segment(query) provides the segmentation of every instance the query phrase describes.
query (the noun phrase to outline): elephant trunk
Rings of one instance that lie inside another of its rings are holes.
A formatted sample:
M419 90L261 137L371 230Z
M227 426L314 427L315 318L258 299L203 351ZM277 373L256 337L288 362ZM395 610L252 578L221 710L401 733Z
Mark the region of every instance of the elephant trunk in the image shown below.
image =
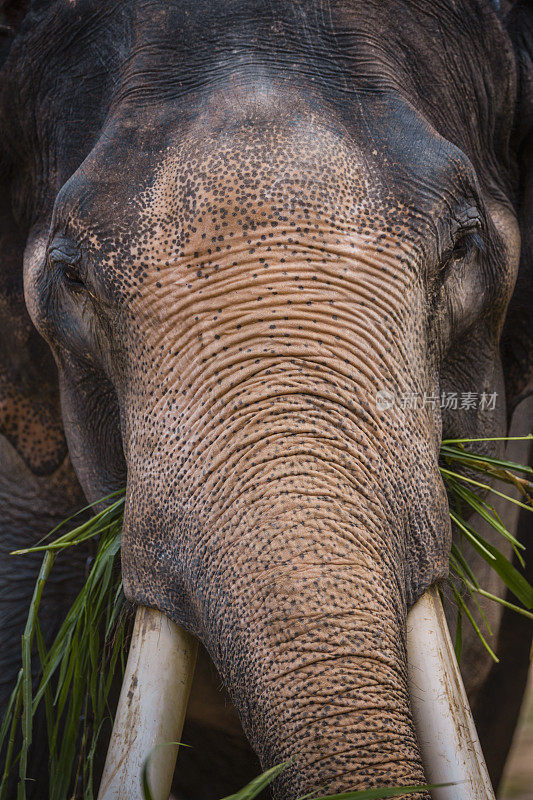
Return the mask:
M245 729L265 767L291 759L291 765L278 781L277 796L294 798L316 790L328 793L355 788L425 782L410 712L407 684L405 644L403 636L403 602L392 578L369 565L356 564L346 552L332 550L331 561L311 553L299 564L294 564L276 574L273 567L265 581L261 604L266 610L266 635L255 628L240 631L245 651L255 655L240 666L231 660L227 678L230 687L245 680L244 694L236 698ZM392 589L386 597L382 594L384 584Z
M198 635L207 648L238 709L245 732L265 768L290 759L290 767L277 779L276 797L293 799L312 791L334 792L349 789L424 783L424 774L410 708L405 634L407 609L414 596L444 574L447 556L445 500L434 456L416 433L417 421L394 409L385 420L370 403L352 401L337 375L291 373L293 362L279 366L276 378L254 374L253 402L242 403L238 395L223 414L206 418L191 404L180 420L179 451L164 413L159 412L160 434L132 423L128 451L128 487L123 544L123 571L126 596L142 605L154 606ZM179 477L168 487L162 469L163 457L178 467ZM397 453L378 444L393 435L409 439L410 447L399 441Z
M357 787L424 784L424 775L412 720L408 693L405 636L406 597L393 565L395 560L378 537L363 542L353 530L353 518L329 496L327 486L311 482L309 490L314 499L312 511L288 492L282 497L283 512L277 509L274 495L265 503L242 509L234 539L222 537L217 559L211 546L209 566L199 564L200 572L208 568L210 577L196 579L197 593L187 590L193 629L201 636L232 695L247 734L265 768L288 760L292 763L277 781L276 796L295 798L312 791L334 792ZM233 565L226 557L233 552L237 563ZM201 558L202 545L199 541L196 556Z

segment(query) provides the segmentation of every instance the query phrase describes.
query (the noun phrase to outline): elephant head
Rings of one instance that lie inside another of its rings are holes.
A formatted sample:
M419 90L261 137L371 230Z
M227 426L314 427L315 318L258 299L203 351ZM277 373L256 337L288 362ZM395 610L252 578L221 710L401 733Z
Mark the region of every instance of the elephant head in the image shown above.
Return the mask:
M527 39L516 43L490 2L273 2L266 5L256 0L98 3L36 3L22 24L5 62L0 100L3 169L14 220L24 240L24 298L33 323L49 344L57 363L63 423L71 458L86 494L92 499L127 483L122 559L125 592L133 602L157 608L203 641L236 704L246 733L265 766L293 759L277 783L277 796L425 781L406 688L406 612L426 589L447 575L450 534L446 493L437 468L442 435L504 435L507 409L526 388L531 360L523 299L531 286L525 252L520 297L512 296L519 268L521 207L531 192L524 176L529 143ZM514 122L519 106L528 125L520 133Z

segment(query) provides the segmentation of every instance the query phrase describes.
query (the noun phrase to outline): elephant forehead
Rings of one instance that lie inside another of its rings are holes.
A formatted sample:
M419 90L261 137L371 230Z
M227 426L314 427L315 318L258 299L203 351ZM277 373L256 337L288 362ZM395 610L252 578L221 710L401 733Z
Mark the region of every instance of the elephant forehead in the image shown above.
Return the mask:
M280 97L274 92L258 99L251 88L246 97L234 92L221 109L220 92L210 94L203 105L198 100L189 121L184 121L181 107L144 111L134 124L124 108L120 110L88 158L60 192L55 204L54 221L103 255L113 281L123 268L134 278L150 267L170 265L212 246L214 252L259 231L266 237L285 234L306 223L328 233L328 248L340 236L366 235L412 243L434 231L434 218L445 211L465 166L455 147L443 141L411 107L397 99L367 99L357 118L344 120L308 99Z
M137 229L130 243L128 285L132 300L128 305L128 342L134 339L136 351L150 352L149 358L135 356L136 366L142 361L150 383L164 360L164 377L171 383L197 367L206 375L222 360L245 361L241 377L249 368L253 353L262 359L266 347L273 358L305 355L313 338L323 341L339 335L339 325L346 336L368 348L372 320L359 312L368 302L377 306L372 318L383 316L393 325L411 329L403 317L410 297L420 289L416 275L417 255L414 227L407 224L409 213L388 196L355 149L329 132L296 136L271 126L268 139L248 143L234 134L205 144L185 143L166 155L151 186L138 199ZM170 352L175 360L170 369L166 361Z
M203 142L197 140L184 143L166 153L150 186L135 199L138 211L136 235L131 238L132 256L148 265L165 267L199 254L220 256L238 247L280 239L297 244L291 236L296 233L314 250L341 247L356 235L386 238L390 242L399 235L404 240L414 236L413 225L409 225L409 212L383 184L378 167L363 156L346 136L316 125L299 125L292 130L272 124L259 134L244 127Z

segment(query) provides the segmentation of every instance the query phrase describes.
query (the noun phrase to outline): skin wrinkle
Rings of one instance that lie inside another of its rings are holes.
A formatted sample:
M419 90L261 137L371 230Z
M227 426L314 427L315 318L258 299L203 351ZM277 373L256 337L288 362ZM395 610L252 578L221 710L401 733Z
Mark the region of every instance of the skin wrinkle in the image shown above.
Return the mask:
M216 386L218 384L221 388L212 399L212 402L226 400L228 392L228 381L222 386L222 379L220 379L220 383L214 380L220 373L220 368L217 363L217 368L213 370L206 368L207 373L206 378L208 382L210 377L212 384ZM316 358L309 357L305 352L300 354L291 354L293 358L300 358L309 365L313 365L311 369L319 370L323 366L330 366L322 360L320 360L317 354ZM278 397L280 398L292 395L304 394L303 387L299 391L297 386L294 389L281 386L280 385ZM362 367L367 367L368 371L364 376L370 380L372 380L379 385L379 376L374 379L374 371L370 371L371 365L367 365L363 362L357 367L360 367L360 372L363 372ZM255 380L246 380L246 373L239 377L242 383L253 389L255 384L258 388L262 385L263 381ZM197 416L191 420L191 425L200 424L204 423L202 416L201 406L197 405ZM170 390L177 394L178 393L183 393L184 387L171 383ZM326 388L325 391L329 388L328 385L335 385L339 380L335 381L335 373L333 373L333 381L322 380ZM267 367L263 366L262 369L274 367L279 363L279 358L275 359L273 358ZM342 376L354 383L354 393L357 392L357 387L352 375L346 375ZM276 397L276 391L274 387L271 388L271 397ZM163 397L157 400L163 405L166 401L167 398ZM338 372L337 366L337 362L333 361L335 372ZM258 361L259 353L256 352L254 361ZM158 409L157 407L152 410L163 412L162 408ZM259 359L263 362L267 360L264 356ZM328 394L323 394L324 399L328 399ZM254 371L254 378L256 378L258 371ZM283 375L284 379L289 376ZM239 390L242 395L242 388ZM231 381L229 387L231 390ZM189 394L187 390L185 394ZM300 379L303 384L303 379ZM319 396L319 393L315 393ZM202 398L202 403L204 402Z
M241 525L246 511L245 505L241 502L241 515L237 514L236 516L233 510L233 523L237 525ZM213 529L214 527L223 523L225 516L227 522L227 516L229 509L224 509L220 516L213 524ZM206 541L210 541L211 532L209 528L204 527L204 536ZM241 541L244 542L246 537L246 531L243 531L241 535ZM279 513L275 515L272 513L272 519L278 521L279 519ZM285 505L290 505L289 498L286 498ZM335 528L332 522L330 528L333 533ZM343 533L340 539L345 539L347 535ZM270 541L271 547L275 540L275 539L271 538ZM269 520L268 515L266 520L267 524ZM353 523L353 519L349 521ZM215 549L216 556L218 554ZM365 551L360 551L361 554Z
M287 677L292 673L303 673L306 669L310 669L309 674L319 678L328 672L329 667L325 666L328 662L344 663L343 671L345 675L351 673L355 675L364 667L369 668L376 660L375 654L355 653L353 648L349 647L344 648L338 647L335 653L321 656L316 655L316 651L322 646L327 646L327 640L321 643L319 639L313 648L309 646L309 657L305 658L307 651L305 641L298 643L298 633L295 638L291 638L290 642L297 642L300 646L293 653L288 646L288 642L278 638L278 644L287 647L287 655L291 657L291 666L277 672L278 679ZM377 659L386 667L390 662L378 655ZM359 631L363 635L370 631L370 626ZM324 669L311 669L319 664L325 665ZM307 632L302 631L300 635L304 640ZM360 707L365 708L364 695ZM339 632L333 626L333 629L338 636ZM311 699L318 700L314 693ZM287 697L291 697L290 692ZM305 708L302 713L306 713ZM335 697L340 696L336 693Z
M211 344L213 345L209 345L209 346L204 357L205 358L207 359L211 353L209 349L209 347L216 347L216 344ZM218 372L219 375L222 368L221 366L220 368L217 362L217 369L215 369L215 376ZM185 378L188 379L191 377L187 375L186 374ZM209 372L206 377L208 380L209 376ZM177 389L175 390L179 390L179 386L175 388ZM358 355L360 355L359 352Z
M243 374L239 376L239 380L248 382L263 371L277 367L279 360L273 358L270 362L261 354L257 352L240 356L234 362L229 356L224 364L224 369L229 369L240 364L239 369ZM229 402L239 397L242 391L234 386L231 380L225 382L222 388L222 379L214 381L220 373L220 367L212 374L210 382L208 377L208 388L217 390L213 400L219 399L222 392ZM302 365L299 370L301 374L303 368L311 369L318 369L318 361L313 361L312 354L304 351L290 357L291 364L298 363ZM353 392L357 393L357 387L351 375L342 364L337 361L331 364L339 376L353 382ZM196 394L201 386L191 383L191 375L185 375L183 383L186 383L192 394ZM247 370L243 373L244 367L243 361L246 362ZM185 387L181 391L187 393ZM327 379L323 378L324 382L327 383ZM201 376L198 369L198 376ZM258 367L258 363L263 365ZM267 361L266 365L262 362Z
M263 574L259 567L259 572L257 567L253 570L254 574L254 579L257 589L261 589L265 585L267 586L273 582L271 578L265 583L263 579ZM292 573L286 572L283 576L284 578L291 577L295 574L294 571L297 567L293 567ZM375 570L376 569L369 566L368 570L371 578ZM292 547L297 549L298 541L294 538ZM371 564L375 561L370 557L367 561ZM275 585L281 585L281 581L278 579ZM364 557L364 551L361 550L360 557ZM267 575L272 576L272 571L268 571ZM271 545L276 543L275 539ZM274 550L272 554L276 554ZM249 544L252 544L251 540Z
M246 316L239 318L244 321L240 322L241 327L248 322L249 328L246 336L241 334L230 339L224 338L222 346L228 349L230 344L235 347L237 344L244 345L253 340L254 333L256 340L258 336L267 335L269 330L273 330L272 323L278 331L277 337L282 335L291 336L291 326L289 323L285 328L283 324L284 320L275 319L271 319L261 325L255 325L247 321ZM295 314L291 321L293 326L297 323L301 323L309 325L309 320L310 314L303 309L304 313L300 315ZM311 329L308 333L309 341L321 344L320 338L324 336L324 331L319 330L315 332ZM218 355L217 344L211 341L205 352L204 357L206 360L211 356ZM167 340L167 336L162 336L163 344L160 345L160 341L157 340L151 344L155 351L158 346L163 347ZM361 314L359 325L371 322L368 318L364 319ZM217 361L217 367L220 371L226 367L225 360L219 365ZM187 341L178 343L187 349ZM224 337L224 332L217 334L218 338ZM191 344L196 338L191 335ZM204 334L197 334L198 338L202 338ZM305 342L302 347L307 347L309 343ZM316 320L311 317L313 324L316 324ZM360 333L364 333L364 328L361 327ZM298 325L298 330L303 326ZM364 340L363 334L360 338ZM383 322L380 319L378 324ZM356 321L352 318L352 322ZM357 309L354 313L357 314ZM168 359L171 356L167 355Z
M229 468L232 469L235 467L235 463L229 465ZM289 457L290 453L288 452L285 453L286 457ZM368 477L367 475L367 480L372 477L370 474ZM364 463L361 463L362 468L364 469ZM249 454L251 458L253 450ZM254 476L252 473L252 478L253 480ZM205 478L205 474L204 472L204 476Z
M251 447L262 439L257 432L254 437L253 431L256 430L255 422L263 418L271 420L274 424L273 433L277 431L279 424L280 432L289 433L291 424L287 425L286 420L292 417L298 418L298 422L304 427L299 433L303 434L307 432L313 433L316 429L313 425L313 420L320 419L329 412L329 420L333 420L338 414L345 415L344 430L348 421L358 422L358 416L347 403L340 403L337 415L333 413L335 409L330 409L328 402L330 398L325 390L320 389L311 397L312 385L302 386L296 384L292 390L284 386L279 388L275 387L273 392L269 387L267 397L262 397L255 402L255 408L250 409L244 421L240 413L235 414L236 419L239 423L238 430L242 437L247 439L247 446ZM337 431L344 429L332 427L329 439L335 441L338 436ZM277 407L274 412L266 406L269 401L274 401ZM255 384L260 389L266 381L260 381ZM196 423L197 428L202 423L203 419L199 418ZM218 425L221 420L213 420L213 426ZM194 424L189 430L194 431ZM299 407L303 413L298 414Z
M334 721L342 721L343 716L345 717L347 713L370 710L378 715L386 714L390 722L390 727L384 727L382 738L376 737L372 742L371 751L379 752L379 745L385 745L387 740L398 735L398 731L394 725L402 722L395 706L397 700L394 696L389 704L385 702L375 703L369 703L366 707L362 704L358 707L352 698L347 705L336 712L331 711L321 716L320 721L321 726ZM307 719L300 725L298 719L294 718L295 733L304 734L309 725L309 719L313 714L312 703L308 709L302 702L303 709L307 714ZM310 769L328 757L324 756L313 758L309 765ZM370 690L368 686L360 687L362 693ZM385 687L373 686L372 689L380 691ZM351 748L347 748L343 752L348 755ZM324 702L328 702L331 698L324 698ZM286 677L282 674L280 678Z
M228 505L221 507L218 517L211 523L211 527L204 526L204 530L206 535L210 534L210 529L221 523L223 515L227 514L231 507L229 504ZM247 478L251 486L257 481L257 474L253 474ZM240 491L243 495L247 488L247 482L241 481ZM320 491L320 496L324 497L324 491ZM235 524L238 524L238 519L235 519ZM356 510L357 506L354 506L354 511ZM265 521L269 520L267 516ZM367 509L366 513L369 513ZM213 487L214 492L215 487ZM285 501L286 505L287 501Z
M266 323L261 326L253 326L247 333L246 337L240 335L230 340L234 347L238 344L243 345L253 340L254 332L256 336L267 333L267 330L273 330L270 326L274 321L276 325L276 330L278 330L277 337L291 335L291 328L289 324L287 327L288 334L283 331L283 323L278 320L272 320L270 323ZM314 325L316 321L308 312L301 315L295 314L291 321L292 321L293 325L297 322L303 324L298 326L299 330L306 322L309 327L310 316ZM228 366L232 366L235 362L229 360L230 356L225 356L220 360L220 364L217 360L217 371L220 372ZM320 331L315 332L311 330L307 333L310 342L318 343L321 344L320 337L324 337L324 333ZM216 343L211 342L206 351L204 357L207 360L210 356L219 355ZM345 339L347 349L352 350L354 349L349 340ZM358 315L358 310L354 308L354 313L352 314L352 321L355 321L353 317ZM246 317L241 317L242 320L241 327L247 322ZM336 342L341 341L341 337L336 334L335 336ZM294 343L286 345L291 347L291 353L293 353ZM190 377L187 374L183 376L185 380ZM229 349L229 345L225 344L226 349ZM302 345L306 347L308 343L306 342ZM369 323L368 318L363 322ZM294 313L292 308L290 313ZM364 338L362 335L361 337L364 342ZM268 324L268 328L264 326ZM183 345L187 343L179 343Z
M370 702L374 703L382 710L389 706L391 710L391 716L398 719L403 716L396 705L397 695L390 691L389 685L381 683L377 679L372 682L357 683L357 696L354 696L354 686L350 684L350 678L353 678L358 670L370 670L373 664L372 654L363 654L360 658L352 659L354 668L347 668L343 670L343 678L348 685L343 688L340 693L332 697L319 691L308 697L301 697L302 688L309 676L316 676L320 679L327 678L328 673L341 659L330 658L318 659L322 669L317 670L313 669L317 661L307 661L297 670L290 669L281 674L278 669L278 678L283 676L291 678L296 674L301 677L301 683L294 686L294 693L287 696L289 702L297 700L299 711L294 718L295 724L302 730L309 726L312 707L324 712L321 721L330 717L341 717L343 708L345 714L349 713L350 707L359 712L358 717L362 721L366 707L369 701L365 699L368 695ZM351 654L339 653L345 659ZM386 661L382 660L383 666L389 666ZM333 713L332 707L338 709Z
M388 738L395 733L394 728L391 727L387 732L387 737L383 736L381 739L376 739L374 744L375 748L379 748L380 743L382 745L386 743ZM319 756L314 758L311 766L314 766L325 760L326 756ZM405 757L404 754L399 754L396 759L392 757L388 763L393 763ZM343 751L338 751L341 756L344 754L349 755L349 749L347 748ZM377 712L383 712L384 708L377 708L372 709ZM333 719L336 715L328 715L327 719ZM386 768L386 763L382 764L382 768ZM387 709L390 713L393 710Z
M225 555L231 551L231 547L224 549L222 545L215 543L212 545L216 554L221 556L220 561L222 564ZM269 518L267 514L265 521L267 523L277 521L279 520L279 513L272 513ZM204 534L207 539L212 538L212 532L207 525L204 529ZM241 517L238 513L235 517L236 524L239 524L242 520L242 516L245 512L244 507L241 511ZM213 526L222 524L224 511L219 518L215 519ZM315 515L315 519L331 519L330 517ZM246 536L246 531L243 535Z

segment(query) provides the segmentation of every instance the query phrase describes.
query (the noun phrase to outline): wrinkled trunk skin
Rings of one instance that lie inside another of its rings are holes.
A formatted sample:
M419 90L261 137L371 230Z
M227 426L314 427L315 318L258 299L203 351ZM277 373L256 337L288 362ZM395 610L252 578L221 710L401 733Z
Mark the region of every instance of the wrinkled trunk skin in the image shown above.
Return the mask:
M176 522L181 538L195 537L194 551L187 568L186 583L198 587L192 598L191 616L232 693L248 736L266 766L294 757L295 765L280 781L280 796L293 796L323 787L324 791L423 782L424 778L409 709L404 632L406 608L403 569L394 525L395 510L381 508L373 498L363 497L345 483L346 458L339 459L333 447L322 444L323 454L311 460L297 453L303 437L288 434L284 449L280 437L272 449L258 444L273 435L260 426L255 438L256 469L238 482L234 508L221 513L214 527L204 525L187 512ZM293 409L287 420L296 428L309 413L302 403L301 416ZM316 436L316 449L333 434L325 425L323 438ZM179 602L165 609L179 620ZM147 596L145 600L162 604L164 598ZM138 598L140 585L127 587ZM130 498L129 525L134 500ZM140 573L137 579L146 586Z
M193 425L203 436L191 435L193 420L184 422L188 442L173 443L165 457L178 463L195 462L166 486L148 452L131 457L124 556L126 591L135 601L159 606L174 619L189 626L203 639L237 706L247 735L265 767L293 757L294 763L279 780L278 797L294 797L311 790L333 791L425 781L410 712L406 679L405 620L413 574L423 585L432 582L445 559L434 545L428 554L407 531L431 530L428 514L435 514L435 503L400 484L401 468L417 472L416 464L397 463L407 443L398 441L395 452L379 452L370 433L378 428L370 417L365 422L337 376L323 370L305 373L302 368L281 362L272 367L268 388L257 394L263 375L254 375L255 399L231 404L222 418L208 426L197 416ZM127 545L133 529L144 532L132 550ZM156 560L158 575L157 587L147 571ZM151 432L150 442L161 441L162 433ZM214 443L225 440L224 458ZM401 429L397 413L391 427ZM247 394L247 386L240 382L240 395Z

